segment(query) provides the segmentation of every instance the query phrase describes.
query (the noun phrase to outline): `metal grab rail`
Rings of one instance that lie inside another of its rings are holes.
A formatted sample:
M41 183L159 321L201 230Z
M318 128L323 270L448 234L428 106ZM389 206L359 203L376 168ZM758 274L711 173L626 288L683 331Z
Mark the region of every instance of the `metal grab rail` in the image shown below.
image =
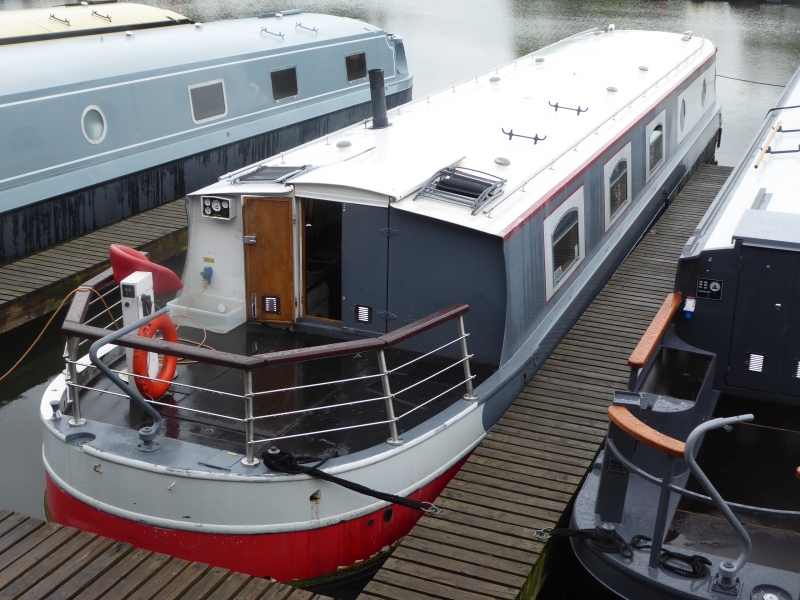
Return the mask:
M723 590L735 589L737 585L735 577L738 572L746 563L752 551L752 543L745 529L733 513L729 505L721 496L694 459L695 448L700 439L706 432L735 423L754 420L752 414L710 420L694 428L684 443L664 435L639 421L626 408L617 405L609 407L608 414L613 424L639 441L665 454L663 478L659 479L641 470L623 456L609 436L606 441L606 447L628 468L646 480L659 485L661 489L652 539L649 563L650 568L658 569L666 526L666 521L671 491L713 503L724 515L742 541L743 546L739 556L735 562L728 559L721 562L719 568L719 580L713 584ZM692 473L710 496L710 499L671 484L673 461L682 445L683 455ZM630 419L640 422L639 426L631 426Z
M246 423L246 456L241 462L247 466L255 466L260 462L255 457L255 444L388 423L390 431L389 444L401 445L396 422L463 385L467 392L462 398L471 401L479 400L475 394L469 362L472 355L468 353L463 316L470 308L466 305L454 305L380 337L249 356L238 355L194 346L138 336L133 334L139 327L168 311L164 309L110 334L106 329L88 325L84 320L92 300L88 290L80 290L75 295L61 330L69 336L66 353L68 394L72 405L73 416L72 425L79 426L86 422L80 416L79 389L87 389L116 396L121 394L77 384L77 366L84 364L77 360L78 337L94 340L90 352L91 363L154 419L154 427L143 427L139 433L145 451L153 448L153 441L161 423L161 416L151 405L161 406ZM244 391L242 395L168 381L144 375L135 377L193 389L197 389L244 400L245 418L240 418L144 399L135 387L127 384L118 376L123 372L112 369L98 357L98 349L110 343L120 346L244 370ZM265 366L274 366L360 353L374 350L378 358L379 373L346 379L258 392L253 391L252 371ZM274 418L345 407L384 400L387 418L381 421L259 440L254 439L254 422L261 419ZM260 416L254 414L254 396L271 394L380 377L384 393L379 397ZM453 319L457 319L458 333L456 339L390 370L386 366L385 350ZM460 343L461 358L445 368L395 393L391 389L388 376L455 343ZM398 416L394 412L393 399L397 396L461 364L466 379ZM83 286L98 290L109 285L114 281L111 269L92 279Z

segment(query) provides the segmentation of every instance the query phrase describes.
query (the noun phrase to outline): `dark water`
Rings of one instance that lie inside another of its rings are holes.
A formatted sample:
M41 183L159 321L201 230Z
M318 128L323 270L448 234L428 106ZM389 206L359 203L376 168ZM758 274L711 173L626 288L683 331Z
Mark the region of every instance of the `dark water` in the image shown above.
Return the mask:
M410 67L415 77L414 96L419 98L583 30L612 23L619 29L692 30L696 36L705 35L718 45L717 69L719 75L784 85L800 63L800 6L736 2L720 2L617 0L591 2L584 0L410 0L226 0L152 0L148 3L172 9L202 22L294 8L362 19L404 37ZM43 470L41 464L41 435L38 416L39 399L47 384L61 370L61 335L54 327L20 369L0 385L0 506L43 518ZM735 165L768 111L777 102L782 88L719 78L716 86L723 105L724 124L723 143L717 157L721 164ZM45 322L41 319L0 338L0 372L4 372L28 346ZM0 10L50 6L64 0L0 0Z

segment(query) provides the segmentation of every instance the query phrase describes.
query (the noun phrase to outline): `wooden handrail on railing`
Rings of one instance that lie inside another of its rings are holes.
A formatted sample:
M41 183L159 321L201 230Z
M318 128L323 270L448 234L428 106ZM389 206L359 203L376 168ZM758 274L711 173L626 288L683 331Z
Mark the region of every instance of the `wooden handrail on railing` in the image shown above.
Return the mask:
M290 350L247 356L213 350L196 346L127 334L115 342L119 346L137 349L249 371L262 367L320 359L385 349L439 325L463 315L470 309L468 305L458 304L446 308L380 337L363 339ZM83 324L92 295L90 291L78 291L74 296L62 328L63 334L94 340L101 339L109 334L109 330ZM110 269L80 286L100 289L115 281Z
M781 123L780 121L772 128L771 133L766 142L763 146L755 162L754 167L756 169L758 169L765 155L769 149L771 143L776 134L781 128Z
M645 424L632 414L624 405L611 405L606 412L610 420L623 431L635 439L661 452L673 457L684 458L685 443L661 433Z
M671 293L667 297L656 315L629 358L628 365L633 369L641 369L646 365L658 345L659 341L663 336L674 315L680 306L682 298L682 295L678 293Z

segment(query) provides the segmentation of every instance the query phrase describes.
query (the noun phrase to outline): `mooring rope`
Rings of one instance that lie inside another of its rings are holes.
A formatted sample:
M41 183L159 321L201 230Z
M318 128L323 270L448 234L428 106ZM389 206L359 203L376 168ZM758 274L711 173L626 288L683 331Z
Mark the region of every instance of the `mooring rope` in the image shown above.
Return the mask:
M408 498L378 491L333 475L319 469L329 460L324 458L312 466L300 466L296 457L288 452L280 451L274 446L262 452L261 456L268 468L274 471L291 475L306 474L341 486L352 491L394 504L421 511L433 516L437 515L442 511L430 502L422 502Z

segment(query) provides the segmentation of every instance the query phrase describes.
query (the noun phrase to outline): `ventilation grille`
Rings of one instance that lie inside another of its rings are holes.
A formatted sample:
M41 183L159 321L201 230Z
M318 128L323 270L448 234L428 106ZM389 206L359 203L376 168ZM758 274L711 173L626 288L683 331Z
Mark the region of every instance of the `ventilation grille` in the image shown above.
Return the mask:
M473 216L487 203L502 195L506 180L487 173L463 168L448 167L436 173L422 188L414 199L425 197L466 207L470 209Z
M799 379L800 379L800 361L799 359L796 363L796 370L795 377Z
M752 372L762 373L763 371L765 357L759 354L749 353L748 356L748 370Z
M371 306L361 305L356 304L355 307L355 321L359 323L371 324L373 319L373 310Z
M262 313L273 314L280 314L280 297L274 296L270 296L262 295L261 298L262 309Z

